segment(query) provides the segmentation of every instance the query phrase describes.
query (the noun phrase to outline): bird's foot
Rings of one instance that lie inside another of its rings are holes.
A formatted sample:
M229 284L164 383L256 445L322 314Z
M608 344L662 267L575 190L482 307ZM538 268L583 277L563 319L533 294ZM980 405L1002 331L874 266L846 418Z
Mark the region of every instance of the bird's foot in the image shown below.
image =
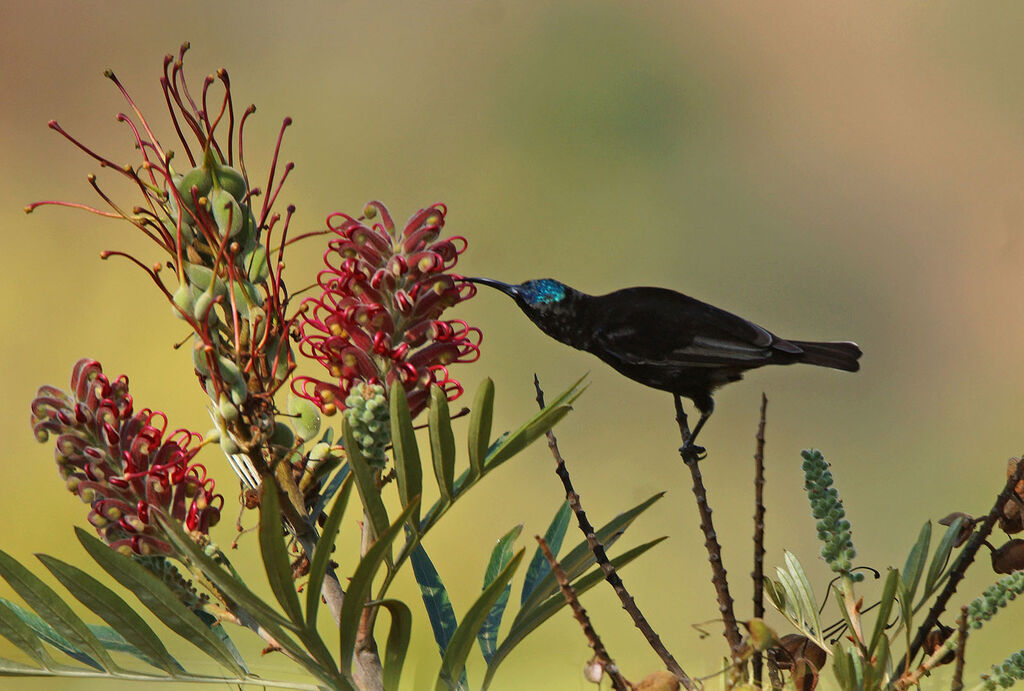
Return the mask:
M678 449L685 463L697 462L704 459L707 455L706 450L704 447L696 445L691 442L687 441L683 446Z

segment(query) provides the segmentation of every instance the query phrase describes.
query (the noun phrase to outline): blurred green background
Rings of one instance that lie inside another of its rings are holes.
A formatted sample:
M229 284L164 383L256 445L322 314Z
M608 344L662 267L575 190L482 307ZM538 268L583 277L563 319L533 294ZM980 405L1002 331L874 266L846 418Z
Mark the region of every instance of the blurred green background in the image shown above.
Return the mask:
M821 598L827 580L799 474L799 449L819 446L832 463L863 565L901 565L922 523L956 510L984 513L1021 443L1024 226L1024 6L1006 1L978 8L957 3L620 3L590 0L561 2L5 3L0 9L0 141L6 181L0 192L5 241L2 349L6 382L2 437L9 440L0 495L4 550L27 562L41 550L86 566L70 526L84 524L85 507L66 492L54 471L51 448L33 442L27 404L41 383L64 386L78 357L97 357L109 374L128 373L137 405L165 409L172 425L205 431L210 424L186 354L170 347L186 335L152 285L129 263L99 261L101 249L123 248L150 262L161 257L132 227L57 208L23 215L24 204L44 198L96 203L84 177L98 166L46 127L51 118L114 160L133 160L132 138L114 116L126 106L101 71L112 67L172 148L158 82L162 56L191 40L186 67L194 84L223 65L231 74L237 104L258 103L245 146L251 171L265 168L281 118L293 117L283 152L298 164L281 198L299 207L292 231L317 229L331 211L358 212L369 198L383 199L400 219L437 200L449 204L448 230L470 240L459 270L514 281L551 275L592 294L630 285L669 286L748 317L789 338L856 340L866 353L856 376L809 367L757 371L717 396L718 411L701 438L711 451L702 465L741 619L750 616L752 454L760 391L769 395L767 517L769 574L788 547L801 557ZM552 395L590 369L591 386L557 434L591 518L600 523L658 490L669 494L633 528L630 544L665 534L671 539L623 574L640 605L689 673L710 674L724 651L718 623L704 640L693 626L718 613L668 396L627 381L590 356L549 341L498 293L485 292L455 314L485 330L481 362L455 370L470 392L488 374L497 382L497 427L508 429L534 412L533 372ZM492 541L521 521L529 550L563 497L547 449L539 443L469 496L427 542L461 615L478 592ZM496 688L585 688L586 642L566 610L517 650L499 675ZM597 588L583 601L627 677L637 680L660 665L607 588ZM1017 612L972 637L967 670L974 675L1021 647ZM425 617L414 601L417 640L405 675L408 688L424 688L439 663ZM293 289L318 271L321 249L314 240L292 251L288 271ZM233 507L234 479L217 452L204 458ZM962 605L994 578L981 562L954 600ZM268 677L292 674L290 663L274 655L255 664ZM185 643L173 649L186 663L209 669L204 657ZM0 680L1 688L58 688L64 683ZM230 544L234 512L229 507L216 537ZM260 644L240 632L235 638L254 661ZM481 679L482 661L473 653L470 682ZM417 598L408 573L400 592ZM0 655L18 657L3 640ZM240 549L256 550L251 534Z

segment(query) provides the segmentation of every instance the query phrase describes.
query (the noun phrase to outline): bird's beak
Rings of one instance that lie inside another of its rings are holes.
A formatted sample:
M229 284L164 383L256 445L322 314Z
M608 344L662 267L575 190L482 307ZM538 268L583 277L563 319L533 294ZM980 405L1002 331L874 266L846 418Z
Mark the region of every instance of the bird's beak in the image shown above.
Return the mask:
M513 298L517 297L519 293L519 286L495 280L486 278L477 278L465 277L464 280L475 283L488 286L498 290L507 295Z

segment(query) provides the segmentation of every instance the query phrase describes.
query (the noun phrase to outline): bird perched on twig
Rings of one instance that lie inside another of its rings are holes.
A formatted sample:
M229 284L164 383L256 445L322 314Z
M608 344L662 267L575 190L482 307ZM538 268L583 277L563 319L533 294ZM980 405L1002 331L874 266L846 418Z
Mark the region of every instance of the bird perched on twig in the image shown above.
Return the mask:
M853 342L813 342L782 339L754 323L706 303L668 289L649 287L626 288L601 296L587 295L553 279L531 280L517 285L484 278L466 278L465 280L494 288L513 298L522 311L546 334L567 345L592 353L624 375L647 386L691 399L701 416L683 448L684 457L702 458L705 450L692 443L714 409L712 392L723 385L741 379L744 371L766 365L809 364L853 372L857 371L862 350Z

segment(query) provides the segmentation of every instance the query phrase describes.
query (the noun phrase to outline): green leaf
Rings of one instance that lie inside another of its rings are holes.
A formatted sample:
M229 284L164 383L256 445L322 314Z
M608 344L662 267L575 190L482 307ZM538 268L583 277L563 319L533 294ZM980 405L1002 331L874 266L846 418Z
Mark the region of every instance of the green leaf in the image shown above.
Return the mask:
M895 600L899 578L899 571L890 568L887 575L878 607L877 617L872 635L867 649L869 657L873 655L887 627L889 615Z
M311 630L315 630L317 615L321 600L321 591L334 545L353 485L353 475L349 472L343 481L337 498L323 526L323 530L315 549L310 564L307 587L306 618L306 625Z
M161 581L130 558L117 552L80 528L76 528L76 533L80 542L94 560L110 575L133 593L163 624L194 645L237 676L245 676L245 671L235 661L230 652L210 629L203 624L197 616L177 599L176 595Z
M466 613L455 632L444 654L435 689L441 691L447 688L454 688L455 682L461 675L476 635L499 598L507 586L515 570L522 559L525 550L519 550L504 569L499 572L495 578Z
M410 506L412 498L422 494L422 467L414 428L404 388L397 378L392 385L389 398L390 410L390 420L395 467L399 494L402 506ZM411 515L411 527L417 529L419 521L419 510L418 506ZM437 390L441 387L430 387Z
M331 498L340 490L342 484L351 473L349 463L344 463L340 468L320 495L314 508L310 513L310 516L317 517L323 512ZM328 432L333 431L329 429Z
M484 472L485 457L488 449L493 417L494 387L493 381L489 378L485 378L478 389L473 403L469 426L469 447L470 477L474 478L481 477Z
M388 609L391 620L383 665L383 687L389 691L398 689L402 670L411 638L412 616L410 609L403 601L388 599L375 603Z
M130 643L114 629L108 626L90 624L89 628L107 650L128 654L154 667L167 671L173 676L181 672L185 672L184 668L172 670L166 670L160 662L146 653L137 646Z
M524 617L517 617L505 638L498 647L488 664L487 671L481 688L486 689L490 684L500 664L522 640L567 604L560 591L530 609ZM617 571L621 569L656 545L667 538L661 537L633 548L609 561ZM604 572L598 567L571 584L579 597L599 583L604 582Z
M378 538L388 529L389 521L381 496L374 479L374 473L353 438L350 423L343 417L343 434L344 444L359 496L374 532L374 536Z
M0 658L0 676L39 676L42 671L40 668L22 664L5 658Z
M845 650L840 649L836 649L833 662L833 670L838 682L838 687L842 689L854 689L859 688L856 684L856 676L850 656Z
M911 648L911 644L913 613L913 604L906 585L901 574L898 577L897 591L898 595L897 600L899 607L906 640L906 648L908 652Z
M276 599L292 622L300 626L304 623L297 593L294 585L290 563L284 541L281 515L276 486L273 482L264 479L262 497L260 504L259 541L264 568L269 583Z
M659 492L636 506L617 516L596 531L597 539L607 550L623 535L635 519L663 496L665 492ZM594 563L595 559L585 539L571 550L560 562L570 581L581 574ZM550 571L540 579L530 595L522 605L516 616L516 622L540 601L560 591L555 577Z
M78 648L34 612L26 609L11 601L0 598L0 604L5 605L19 617L24 623L28 625L39 638L62 652L73 659L86 665L100 672L110 672L114 670L104 670L103 666L92 657Z
M44 565L76 599L101 618L126 641L131 641L142 654L141 659L172 674L184 671L183 667L171 656L160 639L132 607L111 590L90 575L78 568L48 555L36 555Z
M582 386L585 376L578 380L568 389L560 394L522 426L489 452L486 461L487 471L492 470L520 452L549 430L570 412L572 403L582 394L586 387Z
M0 634L45 668L50 670L58 666L42 644L41 640L25 622L11 609L0 601Z
M963 517L958 517L951 524L941 539L930 564L922 594L922 600L927 599L937 587L940 579L944 572L954 544L960 532L963 521Z
M114 671L119 669L110 656L86 625L58 595L55 591L8 554L0 549L0 574L29 606L48 624L67 641L72 648L85 654L94 660L106 671Z
M393 524L381 533L379 538L370 546L356 568L350 581L339 619L340 654L339 665L344 674L348 675L351 671L351 666L359 625L363 610L369 600L373 579L391 548L391 544L402 531L402 527L412 514L419 502L419 497L415 497L410 505L404 509ZM349 435L346 427L346 442Z
M572 513L571 508L566 500L559 508L544 535L544 539L553 554L557 556L565 536ZM550 572L550 565L539 546L533 555L525 576L521 594L521 604L525 602L536 586L539 580Z
M329 683L347 688L352 686L340 676L323 643L315 633L290 621L253 593L237 578L227 572L192 541L184 532L179 522L151 509L151 514L155 516L168 538L180 553L187 556L190 561L228 597L257 619L289 656L319 678ZM297 633L309 650L317 659L313 659L286 633L286 629Z
M795 594L800 599L801 607L809 623L818 637L820 637L822 629L818 613L819 609L812 587L799 561L795 555L787 550L784 554L786 565L796 587Z
M931 524L928 520L921 529L919 536L907 558L902 574L903 580L906 585L908 598L913 601L923 571L929 548L931 533Z
M438 386L430 386L431 400L428 417L429 433L434 473L442 499L451 502L453 493L454 469L456 452L454 434L452 429L447 398L442 388Z
M411 561L415 579L418 584L435 640L442 655L447 647L458 624L448 593L437 571L422 545L417 544L411 554Z
M510 594L511 584L499 596L492 609L488 614L481 626L478 635L478 641L485 659L489 662L496 648L499 626ZM487 588L507 566L512 558L514 543L522 531L522 523L500 538L492 551L485 573L483 588Z

